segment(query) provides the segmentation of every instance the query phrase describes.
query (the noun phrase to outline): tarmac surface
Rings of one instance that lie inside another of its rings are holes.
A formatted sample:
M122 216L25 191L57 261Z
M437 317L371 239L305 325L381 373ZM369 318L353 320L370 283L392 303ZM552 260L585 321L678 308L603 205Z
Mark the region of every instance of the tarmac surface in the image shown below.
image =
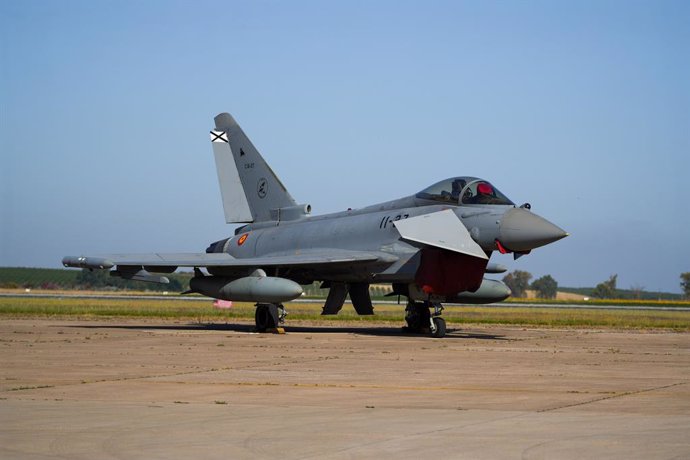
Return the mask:
M399 329L368 323L326 325L322 323L288 325L286 335L253 334L249 324L191 324L169 320L15 320L1 319L0 324L0 459L194 458L461 458L484 459L509 458L537 459L548 458L690 458L690 333L565 329L534 329L476 326L451 331L443 340L405 334Z

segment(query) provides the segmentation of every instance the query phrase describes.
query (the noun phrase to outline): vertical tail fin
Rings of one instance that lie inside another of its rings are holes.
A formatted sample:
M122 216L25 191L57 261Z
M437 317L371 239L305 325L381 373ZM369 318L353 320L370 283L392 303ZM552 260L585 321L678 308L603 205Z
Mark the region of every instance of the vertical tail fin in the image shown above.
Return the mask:
M258 222L273 220L272 210L296 206L296 203L284 186L230 114L222 113L215 117L215 129L210 132L227 223Z

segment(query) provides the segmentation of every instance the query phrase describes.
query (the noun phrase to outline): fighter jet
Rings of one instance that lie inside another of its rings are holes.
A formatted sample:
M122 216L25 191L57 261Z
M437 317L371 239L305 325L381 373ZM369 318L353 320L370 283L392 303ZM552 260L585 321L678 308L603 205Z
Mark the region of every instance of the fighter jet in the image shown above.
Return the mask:
M488 181L477 177L459 176L442 180L412 195L362 208L315 216L309 204L298 204L230 114L222 113L215 117L215 126L210 133L226 222L243 225L234 230L234 235L211 243L203 253L116 254L96 256L66 256L62 262L65 267L111 270L110 275L132 280L167 283L165 275L183 267L193 268L195 275L191 280L189 291L218 299L255 302L255 322L257 331L273 330L285 321L285 303L303 295L303 286L318 282L329 291L321 314L334 315L341 310L348 295L358 315L374 314L368 287L373 283L391 285L391 295L406 297L406 330L412 333L428 333L435 337L444 337L447 325L442 317L443 303L489 303L503 301L511 292L501 281L484 278L485 273L504 273L506 267L488 261L494 252L518 257L568 235L564 230L532 212L528 203L518 206Z

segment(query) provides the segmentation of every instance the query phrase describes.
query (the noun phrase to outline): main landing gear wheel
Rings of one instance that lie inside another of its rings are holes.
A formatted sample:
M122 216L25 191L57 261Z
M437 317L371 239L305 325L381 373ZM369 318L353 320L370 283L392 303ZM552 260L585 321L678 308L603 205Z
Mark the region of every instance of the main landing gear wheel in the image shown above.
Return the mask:
M268 330L276 329L278 326L280 321L279 306L275 304L256 304L255 321L256 332L265 332Z

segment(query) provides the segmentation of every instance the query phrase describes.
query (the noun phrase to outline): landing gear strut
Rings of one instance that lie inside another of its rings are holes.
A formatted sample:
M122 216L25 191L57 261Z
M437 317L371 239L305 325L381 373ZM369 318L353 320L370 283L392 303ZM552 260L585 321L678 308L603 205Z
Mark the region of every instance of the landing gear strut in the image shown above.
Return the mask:
M282 304L256 304L255 321L255 327L257 332L264 332L273 330L277 330L280 325L284 323L287 312L285 308Z
M446 330L446 325L445 321L441 316L443 306L439 303L433 303L429 301L421 302L409 301L406 308L406 315L405 319L408 325L403 330L414 333L430 333L432 337L440 338L445 336ZM434 308L434 313L430 313L430 308Z

